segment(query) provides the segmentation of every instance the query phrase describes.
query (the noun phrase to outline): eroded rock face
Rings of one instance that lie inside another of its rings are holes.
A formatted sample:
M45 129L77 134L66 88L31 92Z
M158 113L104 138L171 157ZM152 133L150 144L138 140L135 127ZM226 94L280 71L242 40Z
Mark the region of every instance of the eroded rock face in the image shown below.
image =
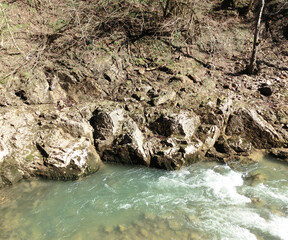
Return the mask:
M274 148L269 152L287 162L287 156L285 140L281 134L258 113L254 109L238 108L234 111L230 100L224 100L211 107L217 116L211 115L212 119L200 111L196 114L193 110L150 106L135 102L118 102L105 100L94 103L69 107L62 107L51 105L26 106L1 109L0 130L0 186L7 185L32 176L39 176L51 179L77 179L98 170L102 160L106 162L140 165L170 170L177 169L185 165L204 159L216 160L225 162L245 160L254 148ZM205 115L205 123L199 114Z
M11 184L25 178L32 176L40 176L52 179L64 179L62 180L75 179L86 175L98 170L101 162L98 153L94 150L92 135L93 130L89 123L78 114L71 109L67 112L63 111L61 112L49 105L44 106L5 108L1 109L0 128L1 135L0 138L0 176L4 184Z
M207 149L214 144L208 141L206 145L200 140L194 136L200 124L200 118L192 111L182 111L178 114L155 109L152 109L149 113L142 111L137 111L132 108L139 109L142 107L135 105L125 109L125 105L117 104L107 101L97 107L90 121L94 129L94 137L96 149L99 153L102 160L109 162L115 162L127 164L137 164L166 169L175 169L180 167L189 162L194 162L204 145Z
M281 161L286 162L288 163L288 148L274 148L270 150L267 152Z
M100 155L103 160L109 162L116 162L129 164L134 164L149 165L149 159L146 155L143 148L144 141L144 137L142 133L133 119L128 116L124 109L124 106L110 102L103 102L103 104L97 107L93 114L93 116L90 121L94 129L94 134L95 144L96 148Z
M182 112L178 114L175 113L170 115L164 114L163 114L155 121L150 124L150 127L152 131L160 135L168 137L172 135L181 135L188 139L192 137L194 135L200 124L200 118L196 114L191 111L192 112Z
M99 156L93 146L91 139L84 137L73 138L69 133L65 133L62 129L53 129L53 128L39 133L39 137L37 138L36 147L42 158L44 167L39 168L33 174L51 179L77 179L82 176L88 175L90 173L97 171L99 167L100 160Z
M231 136L240 136L252 143L256 148L269 148L273 147L282 146L285 142L280 134L275 130L273 126L266 121L253 109L240 109L231 115L227 125L226 131L226 135Z

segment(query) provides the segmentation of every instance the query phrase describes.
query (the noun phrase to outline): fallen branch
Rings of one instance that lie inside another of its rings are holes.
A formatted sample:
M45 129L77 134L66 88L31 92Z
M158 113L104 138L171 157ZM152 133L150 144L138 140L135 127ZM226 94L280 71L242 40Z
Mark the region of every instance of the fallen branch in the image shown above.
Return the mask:
M21 50L17 44L13 35L11 31L10 25L8 21L7 16L3 8L2 4L0 4L1 11L3 15L7 28L12 40L13 44L17 49L22 56L23 54L23 56L25 59L24 55L25 55L23 51Z

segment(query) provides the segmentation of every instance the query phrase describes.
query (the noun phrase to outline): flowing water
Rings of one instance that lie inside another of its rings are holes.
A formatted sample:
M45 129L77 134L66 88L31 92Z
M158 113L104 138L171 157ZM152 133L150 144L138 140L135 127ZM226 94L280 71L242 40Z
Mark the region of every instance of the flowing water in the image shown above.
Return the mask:
M20 183L0 191L0 239L48 239L136 239L222 239L237 240L262 239L269 240L288 239L288 165L267 159L251 165L233 168L213 162L198 163L177 171L169 172L155 169L109 165L104 165L98 173L76 182L59 182L38 180Z

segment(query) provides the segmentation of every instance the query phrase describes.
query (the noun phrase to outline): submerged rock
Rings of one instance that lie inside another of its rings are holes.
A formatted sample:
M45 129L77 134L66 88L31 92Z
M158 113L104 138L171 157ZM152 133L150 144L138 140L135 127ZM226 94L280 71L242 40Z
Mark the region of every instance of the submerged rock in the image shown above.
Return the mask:
M257 172L253 172L251 173L246 177L245 178L245 182L246 180L248 184L253 186L258 184L261 183L265 182L267 179L267 178L263 173L259 172L255 171Z

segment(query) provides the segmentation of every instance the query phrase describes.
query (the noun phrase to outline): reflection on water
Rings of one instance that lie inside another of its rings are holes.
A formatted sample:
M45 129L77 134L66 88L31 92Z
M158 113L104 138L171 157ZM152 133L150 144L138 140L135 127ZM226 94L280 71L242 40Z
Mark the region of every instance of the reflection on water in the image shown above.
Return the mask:
M230 167L216 163L199 163L175 172L170 172L153 169L134 167L106 165L97 173L80 181L74 182L65 182L39 181L23 182L12 187L0 191L0 239L148 239L238 239L276 239L288 239L288 165L266 159L260 162L247 166L242 166L232 170Z

